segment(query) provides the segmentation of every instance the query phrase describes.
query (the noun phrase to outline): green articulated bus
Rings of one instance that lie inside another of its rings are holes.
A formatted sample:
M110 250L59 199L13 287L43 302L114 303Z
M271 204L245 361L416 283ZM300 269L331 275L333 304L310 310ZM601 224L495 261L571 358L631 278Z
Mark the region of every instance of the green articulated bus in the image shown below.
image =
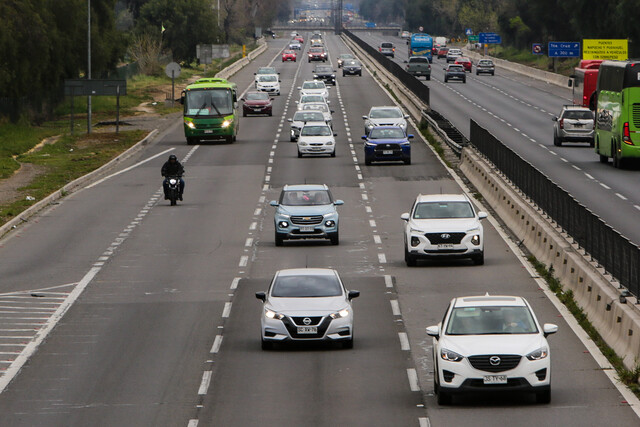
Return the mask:
M214 78L204 78L198 80L186 87L182 94L180 102L184 107L183 118L185 135L188 144L194 144L202 140L212 140L223 139L230 143L236 140L239 126L237 91L237 85L224 79Z
M609 158L613 158L613 165L617 168L622 168L627 159L640 158L640 61L604 61L600 67L597 85L597 94L595 150L600 157L600 162L607 163Z

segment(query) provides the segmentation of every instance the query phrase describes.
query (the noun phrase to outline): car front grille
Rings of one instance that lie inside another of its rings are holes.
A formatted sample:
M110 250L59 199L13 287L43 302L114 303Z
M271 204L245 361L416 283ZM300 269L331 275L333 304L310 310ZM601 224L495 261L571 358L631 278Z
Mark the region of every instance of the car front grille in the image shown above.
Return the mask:
M285 317L282 321L289 333L292 338L305 339L315 339L322 338L326 332L331 322L331 318L328 316L320 318L322 319L317 325L317 334L298 334L297 330L298 326L292 322L291 318ZM305 324L300 326L306 326Z
M488 372L502 372L513 369L518 366L522 356L518 355L477 355L468 357L470 364L476 369Z
M636 128L640 128L640 104L637 103L633 105L632 111L633 123Z
M299 225L316 225L321 223L323 218L323 216L318 215L316 216L292 216L290 221L294 224Z
M378 144L375 148L376 151L389 150L401 150L401 146L398 144L388 144L384 143L386 144Z
M466 233L462 232L453 232L451 233L444 232L440 233L428 233L424 235L432 244L459 244L466 235Z
M315 326L319 324L322 320L324 316L292 316L291 318L296 325L301 326ZM306 324L303 319L307 319L308 318L310 323Z

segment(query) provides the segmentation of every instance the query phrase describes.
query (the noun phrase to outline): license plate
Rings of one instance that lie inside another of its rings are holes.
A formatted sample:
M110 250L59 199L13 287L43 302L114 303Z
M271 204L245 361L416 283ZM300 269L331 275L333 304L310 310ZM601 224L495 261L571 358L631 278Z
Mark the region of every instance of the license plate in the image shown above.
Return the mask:
M584 125L580 123L576 123L575 122L574 127L580 128L584 126Z
M211 130L205 130L204 133L206 134L210 134L214 132Z
M507 376L505 375L488 375L483 377L483 383L486 384L507 384Z
M300 229L301 232L314 232L314 227L310 226L301 226Z
M454 247L454 245L452 244L439 244L437 245L438 249L453 249Z
M300 334L318 334L317 327L306 326L304 327L297 327L297 333Z
M383 150L383 155L393 155L393 150Z

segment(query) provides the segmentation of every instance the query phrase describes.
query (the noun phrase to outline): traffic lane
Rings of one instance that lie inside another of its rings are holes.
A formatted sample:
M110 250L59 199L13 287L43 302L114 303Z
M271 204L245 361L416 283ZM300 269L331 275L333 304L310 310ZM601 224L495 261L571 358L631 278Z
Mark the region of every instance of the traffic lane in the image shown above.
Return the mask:
M352 277L345 274L343 280L347 288L361 290L361 296L354 301L354 349L346 350L334 348L330 345L310 345L279 346L273 351L260 350L260 328L261 304L254 296L255 292L267 290L271 270L264 278L242 280L239 284L231 316L225 325L223 347L214 363L214 380L199 418L207 425L232 425L297 426L311 423L315 425L417 425L417 417L424 416L424 412L415 406L421 402L420 394L409 391L406 374L407 358L400 349L397 334L398 328L392 314L384 281L378 277Z
M626 404L621 404L622 396L600 369L586 349L536 283L488 221L483 221L485 241L485 266L475 266L466 260L454 261L424 261L415 268L407 268L404 262L401 213L409 211L417 193L461 192L453 182L409 182L400 187L394 183L374 179L370 185L373 195L373 211L387 213L377 218L388 261L386 271L394 277L400 300L400 305L411 343L413 356L418 367L428 412L432 425L463 425L471 416L478 425L495 425L495 407L501 408L501 419L531 419L528 414L536 410L536 421L553 425L599 425L613 419L617 425L633 425L638 419ZM542 412L530 396L514 395L491 397L475 396L459 399L453 408L438 406L433 395L432 339L425 334L424 327L439 323L451 299L456 296L481 295L487 292L496 295L518 295L527 298L541 323L557 323L560 328L558 333L549 338L552 355L552 403Z

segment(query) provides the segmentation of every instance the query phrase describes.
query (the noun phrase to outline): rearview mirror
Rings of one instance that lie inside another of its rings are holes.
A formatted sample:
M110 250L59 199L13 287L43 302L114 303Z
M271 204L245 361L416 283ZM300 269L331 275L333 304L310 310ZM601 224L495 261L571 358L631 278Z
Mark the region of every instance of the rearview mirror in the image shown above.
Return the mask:
M297 87L298 91L299 90L303 89L301 87Z
M290 118L286 120L289 122L290 122L294 121Z
M439 326L430 326L426 328L426 331L427 335L437 338L439 338Z
M360 291L354 290L352 290L348 292L348 299L351 300L360 296Z
M414 137L414 135L412 134L410 134L408 135L407 136L408 139L413 139Z
M558 326L554 324L549 324L547 323L543 325L543 330L545 338L546 337L552 334L555 334L558 330Z
M344 201L339 199L335 201L334 200L334 205L339 206L344 205Z
M266 301L266 293L264 292L256 292L255 294L256 298L264 302Z
M277 207L279 205L277 201L273 200L269 202L270 206Z
M401 219L405 221L407 221L411 218L410 217L409 213L404 213L401 215Z
M554 118L553 116L551 120L553 121L557 121L558 119L558 117L554 116Z
M363 114L362 119L366 120L368 118L366 117L368 116L364 115Z
M368 136L364 135L360 137L362 138L361 139L365 140L368 138L366 137Z
M478 213L478 218L482 220L483 219L487 218L488 216L489 215L485 212L482 212L482 211Z

